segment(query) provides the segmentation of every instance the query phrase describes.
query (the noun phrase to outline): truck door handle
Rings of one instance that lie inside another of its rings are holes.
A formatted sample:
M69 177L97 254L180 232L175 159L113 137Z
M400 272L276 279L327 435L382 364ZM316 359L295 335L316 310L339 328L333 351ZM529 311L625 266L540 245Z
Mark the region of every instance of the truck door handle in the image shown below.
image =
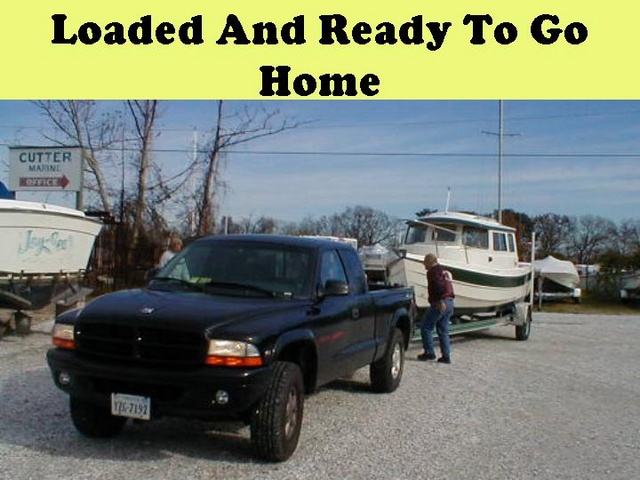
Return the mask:
M353 319L357 319L360 317L360 313L359 308L355 307L353 307L351 313L351 315Z

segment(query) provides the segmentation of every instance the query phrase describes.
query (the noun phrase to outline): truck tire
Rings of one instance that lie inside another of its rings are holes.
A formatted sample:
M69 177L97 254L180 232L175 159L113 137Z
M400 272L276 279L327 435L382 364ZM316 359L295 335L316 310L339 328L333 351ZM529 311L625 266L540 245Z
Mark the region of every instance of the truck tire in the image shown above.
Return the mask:
M403 336L401 331L395 328L392 337L384 356L370 365L370 375L371 387L374 392L381 393L389 393L395 391L399 385L403 374L405 353Z
M70 412L73 424L79 432L88 437L95 438L107 438L112 437L119 433L123 428L127 420L126 417L112 416L108 408L99 407L74 397L70 397Z
M520 341L524 341L528 339L530 334L531 329L532 315L531 308L527 309L526 319L524 325L520 326L515 326L515 334L516 340Z
M300 368L295 363L279 361L275 363L272 378L265 394L251 417L250 427L252 444L254 451L259 457L271 462L287 460L294 452L298 443L303 416L304 400L304 389L303 378Z

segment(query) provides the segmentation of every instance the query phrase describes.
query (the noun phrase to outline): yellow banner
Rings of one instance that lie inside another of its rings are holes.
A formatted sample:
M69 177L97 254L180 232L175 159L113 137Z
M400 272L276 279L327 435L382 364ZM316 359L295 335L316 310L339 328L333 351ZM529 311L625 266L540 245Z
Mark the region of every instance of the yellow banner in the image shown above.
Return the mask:
M640 6L629 1L591 2L571 0L494 0L359 2L325 0L321 2L182 0L178 2L115 0L104 2L35 0L11 3L0 17L0 37L4 62L2 98L23 99L45 98L268 99L543 99L639 98L640 86L635 56L638 45L636 25Z

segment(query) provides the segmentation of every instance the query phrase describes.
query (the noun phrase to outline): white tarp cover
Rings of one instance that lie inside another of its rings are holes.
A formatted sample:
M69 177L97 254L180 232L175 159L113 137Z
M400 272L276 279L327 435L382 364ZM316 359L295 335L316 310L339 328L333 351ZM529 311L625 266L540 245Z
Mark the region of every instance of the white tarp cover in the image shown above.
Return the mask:
M534 261L533 264L535 274L543 276L550 274L557 274L561 273L576 276L574 277L579 278L577 269L573 263L569 261L560 260L552 256L549 256L543 259Z
M364 267L367 268L385 268L390 259L389 257L391 253L389 249L379 244L376 244L372 246L364 246L359 249L359 254Z

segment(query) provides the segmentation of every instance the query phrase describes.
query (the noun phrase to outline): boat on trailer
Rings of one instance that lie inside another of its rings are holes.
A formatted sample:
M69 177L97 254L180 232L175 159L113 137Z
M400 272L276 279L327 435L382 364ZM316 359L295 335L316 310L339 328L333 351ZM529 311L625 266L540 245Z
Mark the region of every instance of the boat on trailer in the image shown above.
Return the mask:
M550 255L545 258L533 261L534 273L536 280L536 288L535 295L539 301L568 298L572 299L575 303L579 303L581 295L580 282L580 277L577 268L571 261L565 260L560 260Z
M622 276L620 280L621 285L620 290L620 299L624 302L634 302L640 300L640 272L638 271Z
M387 265L389 283L414 287L417 308L424 309L428 307L426 272L422 263L425 255L431 253L436 255L440 264L452 274L455 294L453 323L462 325L458 330L471 331L494 325L502 316L517 326L525 324L527 329L531 318L530 295L532 288L532 264L519 261L514 229L487 217L465 213L444 211L432 213L406 222L408 226L401 246L395 250L397 257Z
M36 310L56 301L70 302L85 295L87 291L81 286L95 240L102 227L102 222L98 219L86 216L83 212L73 209L49 204L8 199L0 199L0 291L0 308L20 311L27 310Z

